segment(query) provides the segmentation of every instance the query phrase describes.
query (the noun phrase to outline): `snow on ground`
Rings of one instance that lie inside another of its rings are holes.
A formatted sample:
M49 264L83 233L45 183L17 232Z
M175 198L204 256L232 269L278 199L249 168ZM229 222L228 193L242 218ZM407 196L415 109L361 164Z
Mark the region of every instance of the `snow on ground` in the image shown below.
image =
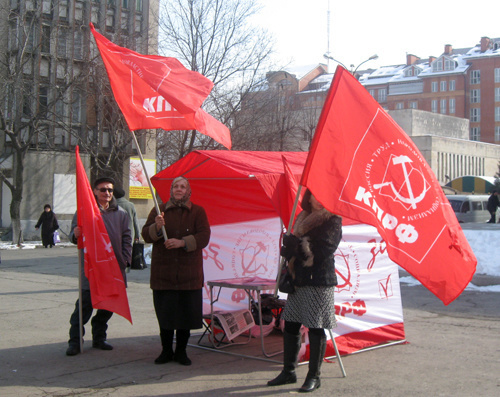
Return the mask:
M500 277L500 228L492 228L487 230L479 229L463 229L464 233L477 258L478 262L476 274ZM500 292L500 285L484 286L476 286L471 283L466 289L471 290L495 292ZM41 241L32 241L24 243L22 249L34 249L42 246ZM400 278L400 282L411 285L420 285L420 283L410 276ZM21 249L9 243L0 242L0 250L4 250ZM151 251L151 247L146 244L145 251L145 255L146 263L150 264ZM70 242L60 242L58 246L75 246Z

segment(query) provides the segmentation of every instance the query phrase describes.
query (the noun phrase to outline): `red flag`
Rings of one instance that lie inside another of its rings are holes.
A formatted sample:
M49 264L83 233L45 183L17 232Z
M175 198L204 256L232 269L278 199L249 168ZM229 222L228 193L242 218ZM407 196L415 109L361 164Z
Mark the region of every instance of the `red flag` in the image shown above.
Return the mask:
M175 58L152 55L144 55L116 45L94 30L94 26L90 23L90 29L94 36L106 69L115 98L125 118L130 130L161 128L165 130L180 130L195 129L208 136L230 149L231 141L229 129L224 125L204 111L200 107L213 88L213 83L201 74L187 69Z
M82 235L78 240L78 248L84 249L85 274L89 280L92 302L92 306L97 309L104 309L121 315L132 323L131 315L124 281L106 229L79 154L79 149L77 145L76 150L77 203L77 222L82 230Z
M389 116L354 77L343 68L338 67L323 109L305 166L301 184L308 187L318 200L330 211L375 226L386 243L390 258L404 268L447 305L459 296L473 277L477 261L447 200L435 176L417 147L406 134Z

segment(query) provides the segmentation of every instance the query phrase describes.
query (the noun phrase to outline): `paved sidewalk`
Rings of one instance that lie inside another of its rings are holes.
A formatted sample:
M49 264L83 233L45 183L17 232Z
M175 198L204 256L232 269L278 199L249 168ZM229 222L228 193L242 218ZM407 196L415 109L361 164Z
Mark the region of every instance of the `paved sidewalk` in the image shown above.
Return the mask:
M298 368L299 384L268 388L265 383L280 371L280 364L228 355L210 350L188 347L188 353L193 362L192 366L184 367L176 363L155 366L152 362L161 350L149 283L149 269L130 272L128 293L134 325L115 315L109 323L108 340L116 348L111 351L93 350L87 340L84 353L73 357L66 356L69 321L77 296L77 252L75 248L44 249L3 251L0 267L0 396L213 396L234 395L249 396L288 395L296 392L308 370L303 366ZM323 364L322 387L314 392L314 396L500 396L500 293L467 292L447 307L422 287L402 286L405 326L408 343L343 357L347 378L342 378L337 362ZM259 354L261 342L257 339L244 347L230 347L228 351L249 354ZM282 336L272 334L265 339L270 351L280 348ZM190 343L196 344L198 337L192 336Z

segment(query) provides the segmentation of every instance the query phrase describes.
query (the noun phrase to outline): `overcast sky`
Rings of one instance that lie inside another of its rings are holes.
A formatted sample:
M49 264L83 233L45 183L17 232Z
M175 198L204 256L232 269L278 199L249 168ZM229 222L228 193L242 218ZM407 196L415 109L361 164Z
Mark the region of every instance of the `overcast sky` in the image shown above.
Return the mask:
M365 64L366 67L372 67L406 63L406 53L411 53L424 59L432 55L437 56L442 54L445 44L450 44L455 48L471 47L480 42L481 36L500 37L500 0L475 0L466 4L449 0L390 1L386 0L359 0L355 1L323 0L259 0L263 8L256 21L274 35L280 64L286 64L290 61L297 67L326 61L322 56L328 48L327 19L328 3L330 7L330 31L329 48L331 55L349 67L352 63L356 66L374 54L379 54L379 59Z

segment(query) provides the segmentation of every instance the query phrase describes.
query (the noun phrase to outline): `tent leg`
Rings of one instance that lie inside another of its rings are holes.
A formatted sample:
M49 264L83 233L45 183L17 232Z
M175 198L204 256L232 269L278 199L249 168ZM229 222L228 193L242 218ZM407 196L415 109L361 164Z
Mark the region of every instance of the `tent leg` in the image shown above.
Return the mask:
M341 357L339 353L337 345L331 329L329 329L330 336L333 344L334 348L339 364L339 365L344 378L345 377L347 376L343 364Z

